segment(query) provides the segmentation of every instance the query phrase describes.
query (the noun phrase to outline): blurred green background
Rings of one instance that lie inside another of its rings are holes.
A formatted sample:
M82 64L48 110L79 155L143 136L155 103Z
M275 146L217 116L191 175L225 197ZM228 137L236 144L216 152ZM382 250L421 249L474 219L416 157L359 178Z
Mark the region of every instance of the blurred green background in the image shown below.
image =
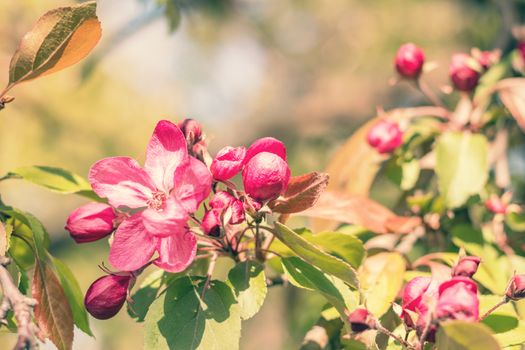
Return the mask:
M422 97L405 84L392 87L387 83L393 75L392 62L397 46L410 40L424 48L428 60L439 62L439 68L428 75L429 83L437 87L447 83L448 60L452 52L469 50L473 46L486 49L511 45L506 27L509 17L518 17L516 12L505 12L504 1L462 0L165 0L98 0L98 13L104 30L102 40L89 59L71 69L15 88L11 93L17 100L0 113L0 173L22 165L48 165L67 168L85 176L92 162L107 156L130 155L142 161L147 140L157 120L164 117L176 121L190 116L203 123L213 152L226 145L247 145L257 137L271 135L282 139L288 146L293 174L323 168L336 148L365 120L373 116L378 105L387 108L425 103ZM32 212L45 223L53 237L53 253L68 262L78 278L83 291L102 273L96 266L106 260L108 248L106 241L77 247L62 228L69 212L85 202L82 198L61 196L21 182L2 182L0 191L5 202ZM242 349L295 349L317 317L323 301L309 294L283 287L273 287L260 315L243 324ZM3 2L0 16L0 81L7 81L8 62L19 40L41 14L52 8L73 3L65 0L20 0ZM142 325L134 323L124 311L112 320L91 322L96 338L76 332L74 349L142 349ZM0 349L9 348L15 336L0 334Z

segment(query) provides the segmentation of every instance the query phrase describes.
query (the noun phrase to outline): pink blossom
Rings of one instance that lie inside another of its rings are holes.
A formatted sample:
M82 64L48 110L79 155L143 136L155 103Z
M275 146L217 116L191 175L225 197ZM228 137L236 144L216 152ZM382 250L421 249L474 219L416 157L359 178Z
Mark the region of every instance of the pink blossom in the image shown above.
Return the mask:
M193 260L196 250L196 238L188 231L186 223L190 214L196 211L202 201L208 196L211 185L211 175L203 163L188 155L186 141L180 129L172 123L166 120L158 122L147 148L145 165L142 169L136 161L128 157L112 157L101 160L93 165L89 173L89 179L95 192L99 196L107 198L110 205L123 210L131 210L131 216L125 219L116 230L110 251L109 262L119 270L129 271L135 270L145 265L157 250L159 257L155 263L170 272L177 272L186 268Z
M220 237L221 223L221 212L216 209L212 209L205 212L202 221L201 226L205 234L216 237Z
M273 153L265 152L257 154L251 158L245 166L242 175L244 188L247 194L256 200L261 202L275 198L286 191L290 177L290 170L285 160L281 157Z
M246 151L244 147L235 147L227 146L221 149L213 160L210 169L214 179L219 180L227 180L233 177L240 172L244 163L244 159L246 154Z
M436 317L440 320L452 320L477 321L479 317L479 300L477 294L477 286L470 278L458 276L459 277L454 277L450 280L442 283L439 287L439 295L436 310Z
M409 310L410 311L418 314L426 311L427 306L423 298L424 295L432 295L434 291L431 287L432 281L431 277L417 277L409 281L404 288L402 298L402 310L401 317L404 319L407 326L413 327L415 320L412 320Z
M243 222L245 218L244 204L241 200L237 199L227 192L225 191L218 191L209 203L211 208L215 210L220 213L227 213L227 216L229 216L229 223L234 225Z
M380 154L390 153L402 145L403 141L403 134L399 127L397 123L392 121L386 120L381 120L374 125L370 130L367 136L367 140L370 146L376 149Z
M112 207L103 203L92 202L80 207L76 209L69 215L65 229L69 231L72 238L78 243L83 243L95 241L105 237L112 233L114 229L114 221L116 217L115 213Z
M122 307L127 297L129 285L132 280L132 275L108 275L100 278L93 282L86 293L84 303L87 310L93 317L103 320L108 319L116 315Z
M395 59L395 65L396 69L400 75L406 78L416 78L422 73L423 65L425 60L425 56L422 50L418 47L412 43L408 43L403 45L398 49Z

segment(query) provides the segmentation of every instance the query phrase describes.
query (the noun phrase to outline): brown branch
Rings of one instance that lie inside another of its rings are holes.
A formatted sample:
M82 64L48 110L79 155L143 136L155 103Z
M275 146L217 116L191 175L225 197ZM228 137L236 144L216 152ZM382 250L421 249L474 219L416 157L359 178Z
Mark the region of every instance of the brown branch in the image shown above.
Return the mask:
M11 262L7 257L0 256L0 285L3 291L3 300L0 309L0 318L4 323L7 311L12 310L18 325L18 339L13 350L21 350L33 348L36 344L36 338L40 333L38 326L32 322L32 311L37 302L35 299L27 297L21 293L15 284L9 272L5 267Z

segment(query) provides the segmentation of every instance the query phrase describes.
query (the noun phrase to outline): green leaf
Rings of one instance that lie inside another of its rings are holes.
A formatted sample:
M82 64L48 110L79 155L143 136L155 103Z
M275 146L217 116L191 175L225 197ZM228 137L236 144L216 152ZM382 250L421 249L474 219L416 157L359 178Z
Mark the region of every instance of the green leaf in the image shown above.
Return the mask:
M511 212L510 213L506 215L505 220L506 224L510 227L510 229L516 232L525 232L525 214L523 213Z
M362 241L352 235L339 232L322 232L315 234L309 234L303 235L304 238L313 244L319 247L324 251L350 264L355 268L358 268L361 264L366 254Z
M397 295L403 284L403 278L406 267L405 259L398 253L379 253L366 259L359 272L359 278L362 284L362 292L365 299L368 310L377 317L381 317L390 307L392 302L396 299Z
M356 308L358 304L359 296L340 280L334 277L326 275L318 269L297 257L282 258L283 268L292 284L300 288L316 291L322 294L336 309L345 323L348 325L347 317L344 310L352 310Z
M264 267L261 263L254 261L246 261L238 264L229 272L228 277L230 283L233 287L236 293L238 302L240 306L241 318L245 320L254 316L260 309L266 297L267 291L266 278L264 272Z
M357 277L357 273L351 265L344 261L326 253L316 246L312 244L293 231L281 223L275 223L276 230L274 233L279 240L286 244L289 248L306 261L322 270L324 272L339 278L354 288L358 288L359 284Z
M397 158L392 158L386 163L385 168L385 173L390 180L396 185L400 187L402 190L407 191L414 187L419 177L420 171L419 161L417 159L413 159L409 161Z
M446 132L437 140L436 154L437 160L436 167L436 171L438 178L439 189L445 200L447 206L453 208L461 206L468 200L470 196L477 194L482 190L487 180L489 167L488 158L488 142L484 135L477 134L473 134L466 132Z
M83 294L77 281L73 273L63 262L56 258L49 255L64 291L72 311L74 322L78 328L87 334L93 336L90 326L86 310L84 305Z
M99 41L101 34L101 27L96 15L96 1L90 1L74 6L57 8L48 12L41 17L32 29L24 36L10 62L8 89L18 83L34 79L63 69L76 63L85 57Z
M220 350L224 349L233 350L239 349L241 322L240 308L235 299L234 293L228 285L220 281L214 280L209 283L209 288L204 291L205 279L192 277L181 277L171 283L166 292L152 304L145 320L145 337L144 350L161 350L165 349L178 350L191 350L195 349L210 350Z
M77 194L91 199L100 200L100 198L94 194L88 181L82 177L69 171L59 168L44 166L29 166L27 167L20 167L8 173L8 176L15 177L20 177L25 180L53 191L65 194Z
M4 213L10 216L19 221L29 228L31 232L30 237L30 242L33 246L36 259L40 261L47 261L47 255L46 250L49 244L49 237L47 232L41 222L35 217L31 214L17 209L9 209L4 211ZM17 227L16 231L19 229Z
M159 269L151 273L144 279L139 287L132 296L132 302L128 304L128 314L138 322L143 322L151 304L153 303L160 293L160 289L168 284L173 280L181 276L181 274L171 274Z
M452 321L441 324L437 334L437 350L500 350L501 348L496 339L492 335L489 328L483 324L460 321Z

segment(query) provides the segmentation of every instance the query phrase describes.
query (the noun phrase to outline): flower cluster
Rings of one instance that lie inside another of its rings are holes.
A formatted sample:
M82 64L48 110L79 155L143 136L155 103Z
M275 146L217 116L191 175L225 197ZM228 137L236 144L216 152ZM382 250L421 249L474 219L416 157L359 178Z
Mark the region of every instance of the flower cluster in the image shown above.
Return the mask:
M487 314L480 318L479 309L478 286L472 278L477 271L481 258L474 256L466 256L461 258L452 269L452 275L450 279L443 281L439 281L431 277L415 277L406 284L402 292L400 317L407 330L415 330L420 342L434 342L436 333L440 323L451 320L458 320L468 322L479 322ZM348 315L348 320L354 333L358 333L372 329L377 329L386 331L368 310L363 308L358 308ZM505 292L505 298L502 303L525 298L525 275L515 275L511 280Z
M256 141L247 149L243 147L224 147L207 167L204 159L209 158L206 141L199 124L191 119L177 124L164 120L158 123L148 144L144 167L130 157L112 157L100 160L92 166L89 172L89 180L95 193L108 203L91 202L73 211L67 221L66 228L77 243L85 243L95 241L111 235L109 261L113 267L122 272L110 273L94 282L86 294L85 302L87 309L93 316L103 319L111 317L122 307L136 274L152 263L166 271L174 273L185 270L196 258L199 237L223 237L223 227L230 225L238 225L245 222L246 214L260 218L259 212L270 201L277 198L286 190L290 177L290 170L286 161L286 149L283 143L273 138L263 138ZM201 221L196 217L197 211L213 190L214 194L207 204ZM238 189L229 180L241 172L244 191ZM223 249L222 243L213 242L212 249ZM236 242L230 237L223 244L230 245ZM225 250L233 251L239 247L228 246ZM220 182L225 188L218 191ZM192 228L190 221L197 223Z

